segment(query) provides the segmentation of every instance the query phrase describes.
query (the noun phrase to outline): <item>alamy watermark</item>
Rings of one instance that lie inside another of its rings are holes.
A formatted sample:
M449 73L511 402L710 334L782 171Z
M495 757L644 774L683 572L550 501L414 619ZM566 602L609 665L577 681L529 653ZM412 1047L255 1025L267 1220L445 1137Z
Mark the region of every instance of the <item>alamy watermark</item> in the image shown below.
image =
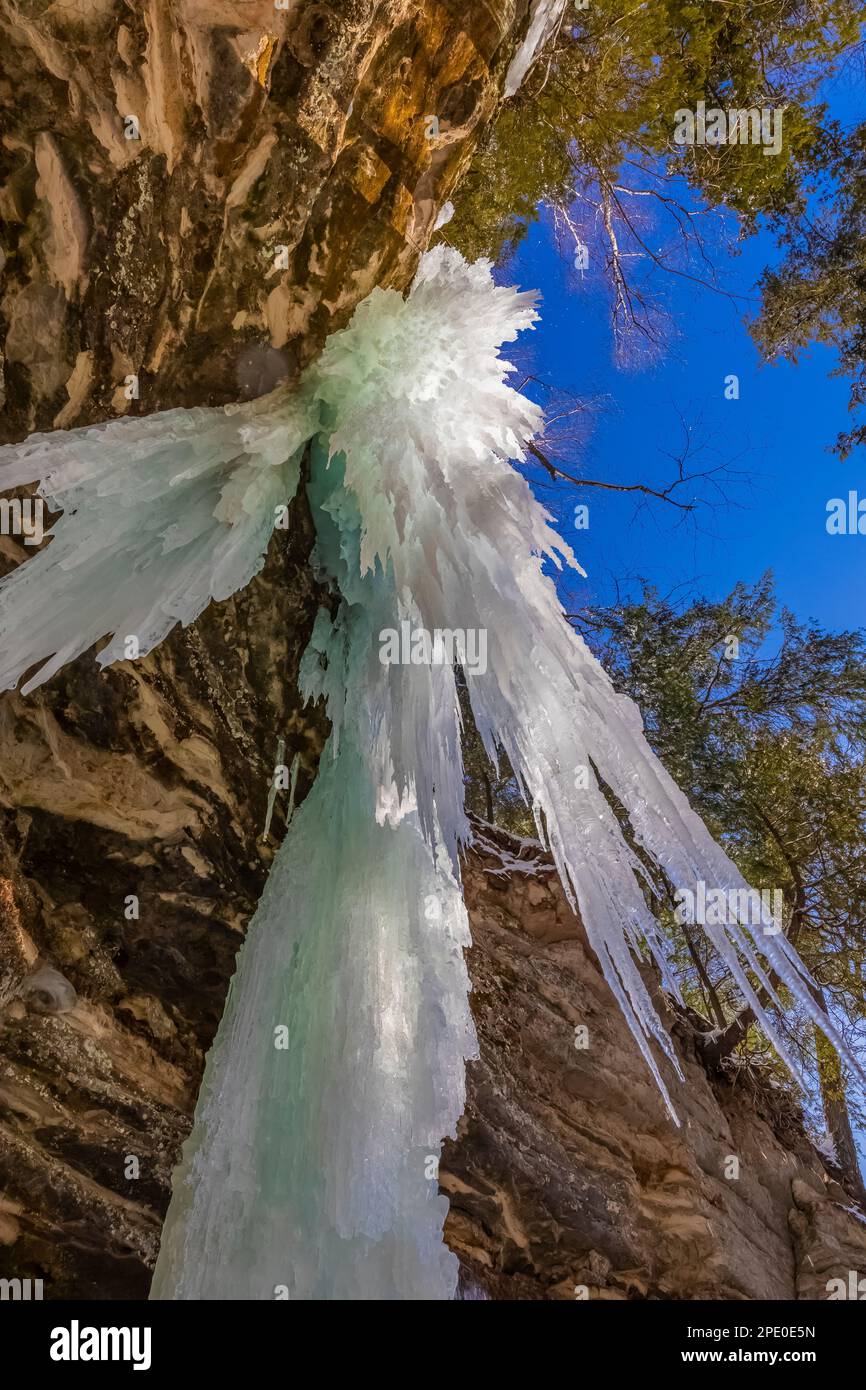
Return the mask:
M850 490L846 498L831 498L826 505L827 514L826 530L829 535L866 535L866 498L860 498L855 490Z
M777 107L724 108L712 107L708 110L705 101L699 100L694 110L681 108L675 112L673 140L678 145L713 146L747 144L763 146L763 155L778 155L782 149L783 108Z
M675 918L678 923L717 926L740 924L761 927L763 935L777 935L783 928L784 895L782 889L731 889L707 888L705 881L697 881L695 891L680 888L675 894Z
M44 534L44 500L39 497L27 497L23 498L0 499L0 534L22 537L25 545L36 546L41 545Z
M0 1301L41 1301L43 1297L43 1281L40 1277L36 1279L24 1278L1 1278L0 1283Z
M847 1281L841 1278L831 1278L825 1285L828 1295L828 1301L850 1300L855 1301L866 1301L866 1278L860 1277L859 1271L849 1270L847 1274Z
M152 1328L148 1327L131 1327L81 1326L77 1319L73 1319L68 1327L60 1325L51 1330L50 1360L57 1362L118 1361L131 1362L133 1371L148 1370L151 1365Z
M407 620L401 620L399 631L390 627L379 632L379 659L383 665L453 665L458 662L471 674L484 674L487 669L487 629L435 629L431 632L422 627L415 627Z

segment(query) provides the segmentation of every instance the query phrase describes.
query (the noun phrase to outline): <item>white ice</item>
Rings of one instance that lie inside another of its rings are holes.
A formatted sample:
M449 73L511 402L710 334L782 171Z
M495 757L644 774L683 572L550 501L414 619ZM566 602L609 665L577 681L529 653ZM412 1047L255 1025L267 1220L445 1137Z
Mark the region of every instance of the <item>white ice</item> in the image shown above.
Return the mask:
M554 34L569 0L533 0L528 29L525 38L513 57L506 76L503 91L504 97L509 98L519 90L528 72L546 43Z
M245 586L261 567L275 523L275 510L291 501L298 483L298 452L316 425L306 403L283 395L240 406L169 411L142 418L131 417L90 428L33 435L21 445L0 448L0 490L40 481L39 495L51 511L63 510L52 529L50 541L31 559L0 581L0 690L14 687L27 670L43 662L22 688L27 694L107 634L112 638L97 656L101 667L131 655L146 655L177 623L190 624L213 599L224 599Z

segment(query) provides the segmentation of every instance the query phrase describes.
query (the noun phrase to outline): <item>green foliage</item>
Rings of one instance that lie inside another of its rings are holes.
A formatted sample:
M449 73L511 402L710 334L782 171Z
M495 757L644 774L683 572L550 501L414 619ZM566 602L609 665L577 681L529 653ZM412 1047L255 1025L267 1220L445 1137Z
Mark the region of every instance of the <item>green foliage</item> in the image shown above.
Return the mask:
M457 214L445 235L467 254L497 256L519 237L540 203L568 203L594 188L610 193L642 184L641 170L663 171L666 178L683 177L712 204L733 208L748 229L761 213L779 219L801 210L809 172L824 159L823 108L813 100L817 86L839 54L858 40L858 6L854 0L731 0L726 4L669 0L626 8L612 0L597 0L564 24L550 59L539 63L516 98L503 109L462 190ZM672 139L677 109L694 109L699 100L724 107L785 106L782 153L769 158L755 145L679 148Z
M490 131L461 186L455 217L446 227L444 239L456 245L470 261L486 255L495 260L515 246L538 215L538 207L543 198L566 200L571 196L573 169L569 138L564 131L560 140L546 140L539 146L537 126L519 106L505 105Z

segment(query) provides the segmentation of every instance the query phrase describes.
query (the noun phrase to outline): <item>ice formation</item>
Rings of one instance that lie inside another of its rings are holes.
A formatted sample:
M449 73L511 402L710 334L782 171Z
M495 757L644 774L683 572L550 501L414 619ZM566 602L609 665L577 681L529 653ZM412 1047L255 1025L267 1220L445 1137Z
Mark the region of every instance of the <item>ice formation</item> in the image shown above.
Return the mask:
M529 70L546 43L554 34L569 0L533 0L528 29L523 42L513 57L506 76L503 92L505 98L513 96L520 88Z
M53 527L51 543L0 581L0 690L13 688L26 670L43 662L22 689L27 694L109 632L113 637L97 658L102 667L126 656L145 655L180 621L187 625L214 599L223 599L245 586L262 565L274 525L275 509L291 501L298 485L300 453L316 425L308 401L282 396L226 409L182 409L75 430L32 435L21 445L0 449L0 488L40 481L39 493L51 510L64 513Z
M474 1051L463 950L470 938L462 897L448 865L433 858L411 813L398 826L378 823L363 734L353 722L328 750L322 771L278 853L239 960L223 1021L208 1060L193 1129L174 1187L151 1296L164 1299L441 1300L454 1295L458 1265L441 1238L447 1204L436 1182L442 1138L453 1132L464 1103L464 1059ZM342 671L342 631L322 639Z
M730 891L747 887L653 754L634 704L620 696L563 613L544 563L578 565L513 464L542 424L538 408L508 385L509 366L498 350L536 321L535 296L495 285L487 262L469 266L451 249L425 255L409 297L377 289L360 305L349 328L333 336L298 391L233 411L179 412L36 440L0 454L0 487L41 477L54 502L75 501L47 549L0 584L3 679L12 684L36 659L50 658L40 677L86 647L100 631L143 632L142 652L172 626L245 583L260 563L274 509L296 485L299 450L311 438L309 499L317 528L317 565L340 599L334 617L320 613L300 676L308 697L324 696L333 727L315 786L291 822L248 934L207 1068L193 1132L176 1179L154 1286L158 1298L446 1298L454 1295L457 1266L441 1240L445 1204L434 1179L439 1146L463 1111L464 1060L474 1049L463 954L469 931L459 887L459 850L467 838L457 685L443 634L463 653L470 634L485 634L484 660L463 663L474 719L491 758L503 750L521 781L615 998L672 1111L655 1042L675 1074L679 1064L639 971L639 955L652 955L672 993L677 988L643 890L648 870L623 836L605 787L629 815L634 842L678 890L703 882ZM778 1050L796 1068L752 980L776 1002L779 979L855 1067L843 1041L812 1000L804 967L767 912L767 920L705 927ZM382 634L407 627L421 640L417 662L382 661ZM130 555L141 585L124 583ZM121 656L117 636L99 660Z

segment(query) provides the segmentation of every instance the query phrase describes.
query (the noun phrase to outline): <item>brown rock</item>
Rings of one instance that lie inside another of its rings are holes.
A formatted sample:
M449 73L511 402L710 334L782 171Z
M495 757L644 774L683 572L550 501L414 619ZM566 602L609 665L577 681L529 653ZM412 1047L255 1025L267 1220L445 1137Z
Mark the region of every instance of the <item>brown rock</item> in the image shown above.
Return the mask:
M762 1092L708 1077L685 1030L669 1012L687 1082L683 1086L659 1057L682 1125L674 1126L556 881L548 878L549 862L539 853L539 871L571 929L571 937L554 941L537 937L525 905L540 896L527 890L524 873L512 874L503 894L495 849L469 855L465 875L474 942L470 963L481 1059L469 1065L469 1098L457 1141L446 1145L439 1178L452 1203L445 1235L464 1263L468 1284L494 1298L570 1299L583 1287L590 1298L757 1299L827 1298L826 1279L843 1268L866 1270L863 1218L828 1199L825 1169L795 1116L781 1121ZM588 1028L588 1047L575 1049L575 1026ZM740 1160L737 1179L725 1177L729 1157ZM658 1007L666 1009L649 974Z

